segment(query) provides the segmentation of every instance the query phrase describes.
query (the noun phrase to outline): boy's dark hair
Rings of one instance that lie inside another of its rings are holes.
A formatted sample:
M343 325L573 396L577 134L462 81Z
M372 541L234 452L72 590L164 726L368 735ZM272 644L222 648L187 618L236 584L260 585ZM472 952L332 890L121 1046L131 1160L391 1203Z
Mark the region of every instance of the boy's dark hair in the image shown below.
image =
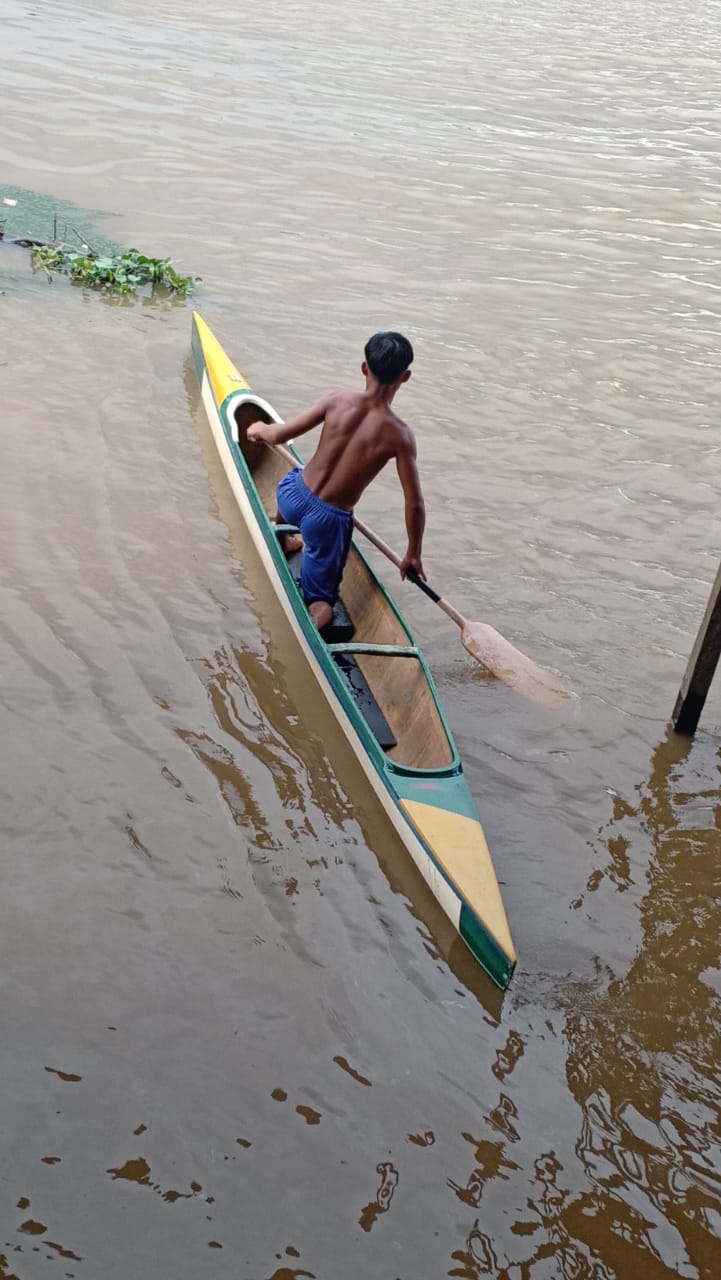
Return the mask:
M413 346L404 336L396 332L383 331L375 334L368 340L364 350L365 360L372 375L382 384L387 385L396 382L409 367L414 358Z

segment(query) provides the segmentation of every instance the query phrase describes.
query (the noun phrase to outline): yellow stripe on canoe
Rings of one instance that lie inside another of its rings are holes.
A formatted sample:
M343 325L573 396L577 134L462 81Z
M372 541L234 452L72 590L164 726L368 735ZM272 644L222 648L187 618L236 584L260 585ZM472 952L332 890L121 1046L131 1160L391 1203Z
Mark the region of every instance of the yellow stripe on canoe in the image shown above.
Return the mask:
M249 390L249 385L231 361L210 329L197 312L194 312L194 321L200 340L209 378L216 403L219 407L232 391Z
M417 801L402 799L400 805L460 895L491 934L511 962L515 965L516 955L490 854L482 827L477 820Z

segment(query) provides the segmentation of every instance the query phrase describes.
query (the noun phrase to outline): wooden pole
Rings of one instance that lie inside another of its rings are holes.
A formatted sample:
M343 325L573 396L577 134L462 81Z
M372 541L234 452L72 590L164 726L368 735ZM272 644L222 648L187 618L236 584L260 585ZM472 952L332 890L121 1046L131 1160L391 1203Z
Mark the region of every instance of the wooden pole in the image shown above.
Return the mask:
M694 735L721 653L721 565L714 582L708 604L681 685L672 716L673 725L678 733Z

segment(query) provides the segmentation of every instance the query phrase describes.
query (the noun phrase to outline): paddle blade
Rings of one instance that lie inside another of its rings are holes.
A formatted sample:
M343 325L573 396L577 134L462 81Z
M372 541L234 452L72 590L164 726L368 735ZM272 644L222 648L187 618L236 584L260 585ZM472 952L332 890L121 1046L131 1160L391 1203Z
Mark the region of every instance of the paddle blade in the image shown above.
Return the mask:
M576 697L556 677L541 668L515 647L490 625L479 622L465 621L462 630L462 642L467 652L493 674L511 687L544 705L551 705L561 700Z

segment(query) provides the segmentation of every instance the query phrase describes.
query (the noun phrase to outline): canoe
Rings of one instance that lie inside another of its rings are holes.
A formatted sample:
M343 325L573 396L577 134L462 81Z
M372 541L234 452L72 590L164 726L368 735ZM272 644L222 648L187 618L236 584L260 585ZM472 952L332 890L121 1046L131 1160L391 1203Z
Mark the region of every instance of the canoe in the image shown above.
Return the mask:
M290 464L265 445L247 440L247 429L254 421L281 421L271 405L252 391L198 313L193 316L192 355L213 437L242 516L305 659L382 807L435 897L480 965L501 989L507 986L515 965L515 954L494 868L457 751L426 662L398 609L353 539L332 623L320 634L310 618L297 582L299 553L286 560L274 521L276 484Z

